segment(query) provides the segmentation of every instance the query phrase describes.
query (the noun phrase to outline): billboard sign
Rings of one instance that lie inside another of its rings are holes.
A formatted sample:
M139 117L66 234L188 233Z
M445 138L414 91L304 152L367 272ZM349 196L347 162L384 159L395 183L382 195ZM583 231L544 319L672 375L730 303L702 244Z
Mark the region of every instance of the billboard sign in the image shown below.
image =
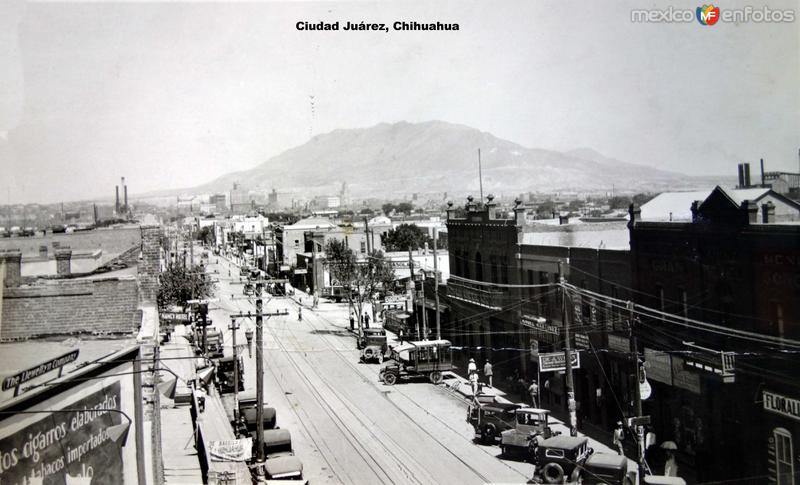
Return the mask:
M26 408L1 416L0 427L0 482L4 485L25 485L33 483L99 483L138 484L134 422L130 423L127 438L118 444L108 433L109 427L130 422L121 411L131 417L135 416L134 383L133 375L100 377L87 380ZM117 374L134 370L131 362L113 367L107 374Z
M566 370L565 352L555 352L551 353L539 353L539 368L540 372L557 371L562 371ZM572 367L574 369L580 368L580 363L579 352L573 350L570 354Z

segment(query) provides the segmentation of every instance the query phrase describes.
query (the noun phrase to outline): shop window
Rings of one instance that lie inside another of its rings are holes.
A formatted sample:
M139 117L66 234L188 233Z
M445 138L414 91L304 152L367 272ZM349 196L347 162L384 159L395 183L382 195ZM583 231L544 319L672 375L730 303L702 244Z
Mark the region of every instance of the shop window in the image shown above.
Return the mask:
M776 485L794 485L794 473L792 436L789 431L783 428L775 428L773 431L773 437L775 441L776 482Z

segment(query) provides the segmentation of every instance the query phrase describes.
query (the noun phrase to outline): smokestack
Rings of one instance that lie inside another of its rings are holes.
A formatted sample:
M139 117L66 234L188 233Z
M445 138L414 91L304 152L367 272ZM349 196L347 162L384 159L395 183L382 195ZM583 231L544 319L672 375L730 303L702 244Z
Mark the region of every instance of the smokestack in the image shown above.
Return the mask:
M119 189L119 185L115 186L116 192L115 212L118 214L120 211L120 206Z
M738 167L738 187L743 189L744 185L744 181L743 164L739 163L737 167Z
M762 158L760 159L761 177L761 186L763 187L765 183L765 178L764 163L764 159Z
M744 164L744 169L745 187L750 187L751 185L750 172L750 166L749 162Z
M128 210L128 198L127 185L125 185L124 188L124 206L126 213Z
M93 204L93 208L94 224L97 225L98 221L98 212L96 204Z

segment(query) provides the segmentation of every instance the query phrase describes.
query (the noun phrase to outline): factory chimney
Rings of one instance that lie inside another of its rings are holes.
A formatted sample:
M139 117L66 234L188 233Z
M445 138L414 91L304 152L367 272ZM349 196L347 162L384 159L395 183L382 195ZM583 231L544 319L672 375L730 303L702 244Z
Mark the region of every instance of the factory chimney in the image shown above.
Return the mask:
M119 214L120 210L120 206L119 189L119 185L115 186L116 192L115 212L118 214Z

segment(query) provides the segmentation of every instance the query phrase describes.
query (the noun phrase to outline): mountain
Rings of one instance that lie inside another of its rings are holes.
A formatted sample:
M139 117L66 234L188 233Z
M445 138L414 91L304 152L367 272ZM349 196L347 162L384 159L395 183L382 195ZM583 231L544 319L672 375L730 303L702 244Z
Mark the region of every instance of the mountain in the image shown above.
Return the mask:
M352 196L390 198L416 192L425 193L446 192L459 195L478 191L478 173L477 150L481 149L484 193L509 194L532 191L551 192L596 192L609 190L648 191L694 187L698 182L689 176L608 158L593 150L584 148L563 152L524 147L470 127L438 121L420 123L384 123L364 129L341 129L315 136L305 144L286 151L249 170L227 174L209 183L189 190L194 193L228 192L235 181L246 189L269 190L274 187L279 192L295 192L299 195L335 194L346 180Z

